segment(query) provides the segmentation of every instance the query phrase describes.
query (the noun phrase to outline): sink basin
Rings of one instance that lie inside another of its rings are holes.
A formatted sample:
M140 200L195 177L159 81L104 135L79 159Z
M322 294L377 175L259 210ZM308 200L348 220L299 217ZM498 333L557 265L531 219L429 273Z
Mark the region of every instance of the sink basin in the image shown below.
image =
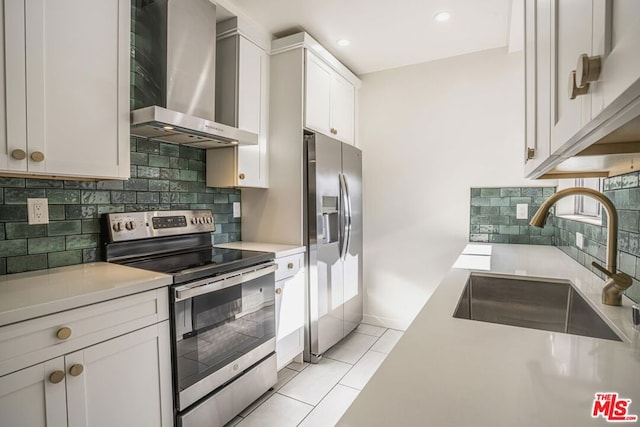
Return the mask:
M618 341L622 341L616 334L578 293L569 283L527 279L517 276L509 277L472 274L465 287L453 317L549 331L566 333Z

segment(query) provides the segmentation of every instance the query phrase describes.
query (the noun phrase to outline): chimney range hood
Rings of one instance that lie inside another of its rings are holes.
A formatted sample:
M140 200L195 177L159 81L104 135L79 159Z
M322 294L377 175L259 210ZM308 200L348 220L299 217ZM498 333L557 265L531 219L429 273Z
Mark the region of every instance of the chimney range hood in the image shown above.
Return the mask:
M258 145L258 134L215 122L215 113L216 6L208 0L146 0L135 2L132 13L132 97L137 108L131 112L131 135L157 141L181 144L201 148L227 147L233 145Z

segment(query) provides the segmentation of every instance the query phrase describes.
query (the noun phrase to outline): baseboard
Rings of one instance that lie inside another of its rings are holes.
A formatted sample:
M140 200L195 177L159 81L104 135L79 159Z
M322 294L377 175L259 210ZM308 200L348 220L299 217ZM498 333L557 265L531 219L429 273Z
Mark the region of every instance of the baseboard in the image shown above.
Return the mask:
M362 323L397 330L405 331L411 322L409 321L403 321L399 319L393 319L370 315L364 313Z

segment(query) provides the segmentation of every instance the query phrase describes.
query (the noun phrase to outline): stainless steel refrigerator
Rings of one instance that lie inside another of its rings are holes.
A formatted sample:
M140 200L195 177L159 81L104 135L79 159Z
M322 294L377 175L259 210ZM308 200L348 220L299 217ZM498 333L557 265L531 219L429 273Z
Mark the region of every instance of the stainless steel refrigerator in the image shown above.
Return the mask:
M363 314L362 247L362 153L357 148L320 134L305 134L307 192L306 197L306 229L308 262L307 323L305 329L305 360L316 362L321 355L354 329L361 322Z

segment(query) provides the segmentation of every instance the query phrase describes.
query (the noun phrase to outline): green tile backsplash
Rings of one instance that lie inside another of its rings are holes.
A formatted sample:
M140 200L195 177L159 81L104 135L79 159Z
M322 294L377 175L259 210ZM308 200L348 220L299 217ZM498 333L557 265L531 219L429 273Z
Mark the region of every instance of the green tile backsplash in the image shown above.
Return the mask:
M214 244L240 240L240 218L232 218L232 203L240 201L240 190L209 188L205 186L205 150L132 138L131 143L131 178L126 181L70 181L24 178L0 178L0 274L14 273L101 260L100 215L104 213L149 210L192 209L210 209L214 214L217 229L213 235ZM50 223L45 225L27 225L26 198L48 198Z
M606 212L603 219L604 227L560 217L550 217L544 229L528 226L529 221L542 202L556 190L551 187L510 187L508 188L471 188L471 211L469 240L473 242L516 243L554 245L581 264L599 276L604 276L590 265L595 261L605 266L606 252ZM618 269L634 277L634 284L625 293L636 302L640 301L640 179L638 171L630 174L604 179L604 194L611 199L617 209L619 217L618 252ZM519 203L529 203L528 220L516 220L515 207ZM584 237L582 250L576 247L576 232L580 232Z
M554 244L554 229L553 224L549 223L542 229L530 226L529 222L532 216L545 199L556 191L554 187L510 187L506 188L471 188L470 242L477 242L550 245ZM516 219L516 206L523 203L528 205L528 219Z

